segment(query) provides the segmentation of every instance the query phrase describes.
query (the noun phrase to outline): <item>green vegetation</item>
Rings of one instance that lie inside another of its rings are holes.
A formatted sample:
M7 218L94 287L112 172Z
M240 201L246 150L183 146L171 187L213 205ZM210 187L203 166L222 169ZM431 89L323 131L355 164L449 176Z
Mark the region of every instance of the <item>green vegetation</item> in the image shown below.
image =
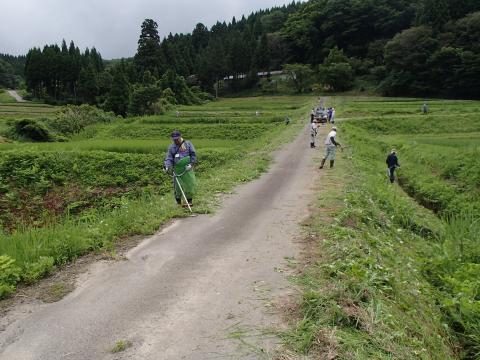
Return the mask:
M162 116L142 117L125 120L107 116L102 112L90 112L91 108L85 105L81 107L66 107L45 123L58 130L64 124L72 126L75 120L82 124L68 142L45 143L29 142L0 144L0 252L3 256L1 266L5 268L5 278L0 278L2 298L12 292L18 282L31 283L60 266L90 251L103 251L112 249L117 238L135 234L150 234L169 218L186 215L184 210L175 206L171 192L171 178L162 172L164 158L176 116L172 111ZM181 117L188 113L189 122L183 122L178 126L195 145L198 155L196 170L200 183L199 197L195 201L195 210L201 213L211 211L218 193L231 189L235 184L255 178L267 168L271 150L297 133L304 124L297 120L307 112L313 99L306 97L274 97L224 100L208 104L202 112L202 106L180 107ZM212 120L222 117L233 118L236 112L242 112L242 120L238 125L233 122L219 124ZM273 121L273 109L283 116L289 116L294 121L287 127L283 122ZM82 109L86 112L87 123L83 122ZM229 171L216 172L220 165ZM201 124L194 123L197 117L204 120Z
M420 115L422 101L411 99L336 98L338 115L341 120L339 134L348 144L335 170L327 173L321 180L325 190L317 204L321 210L307 228L309 233L317 238L318 249L306 272L294 280L305 288L295 329L283 335L286 343L298 352L312 354L327 354L347 359L477 359L480 354L479 254L480 225L479 221L478 136L480 122L475 112L479 102L457 102L429 101L430 115ZM390 184L385 175L385 158L392 147L397 149L402 167L398 172L400 186ZM463 139L473 139L465 144Z
M9 95L5 93L0 93L0 97L8 96L7 101L0 100L0 136L6 136L7 126L8 121L30 119L36 119L53 116L58 109L48 105L32 103L16 103L14 99ZM9 102L11 98L14 102Z
M209 29L199 22L190 34L172 34L161 40L158 24L152 19L142 21L137 51L133 58L105 61L95 47L82 51L72 42L32 48L24 58L0 54L0 86L14 87L24 75L26 86L32 97L53 104L93 104L121 116L163 114L175 105L199 104L216 96L249 92L267 94L301 92L343 91L351 90L375 92L390 96L438 96L454 98L479 99L480 48L477 44L480 32L480 7L476 1L433 0L382 0L374 2L360 2L353 0L310 0L254 12L239 20L219 21ZM282 69L283 74L269 73Z
M6 90L0 89L0 104L9 103L14 103L17 101L9 94L8 94Z
M21 119L11 119L6 121L10 128L4 134L11 139L26 141L50 142L55 141L65 141L74 134L78 134L88 126L99 123L110 123L118 119L113 113L107 113L93 106L87 105L75 106L69 105L59 109L51 118L41 118L37 119L33 118Z
M116 353L124 351L129 348L133 346L133 344L131 341L127 340L120 340L116 342L114 347L109 351L112 353Z

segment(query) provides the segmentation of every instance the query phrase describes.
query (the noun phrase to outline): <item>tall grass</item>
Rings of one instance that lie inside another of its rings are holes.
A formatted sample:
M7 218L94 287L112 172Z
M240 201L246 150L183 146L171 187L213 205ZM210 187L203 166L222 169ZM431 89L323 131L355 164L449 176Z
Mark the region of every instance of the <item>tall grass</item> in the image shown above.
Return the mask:
M170 189L170 182L160 169L170 138L171 127L152 136L149 131L157 127L143 124L137 124L133 118L130 123L121 125L139 135L139 139L98 139L80 140L76 138L71 143L47 144L5 144L0 155L0 202L23 199L26 191L33 191L27 203L36 202L60 185L64 187L63 195L86 194L89 200L103 194L98 188L105 187L110 190L136 183L132 193L121 193L113 199L105 197L106 206L91 205L82 207L77 213L56 218L43 228L18 228L10 233L0 232L0 268L6 276L0 275L0 298L12 292L17 281L31 282L45 274L49 273L54 265L61 265L89 251L95 250L108 251L120 236L152 233L169 218L186 215L184 211L174 205L171 193L164 197L166 183ZM274 126L272 131L262 131L273 126L269 124L250 124L227 126L231 138L225 137L225 127L205 125L186 125L185 137L192 139L197 148L199 162L196 169L201 185L196 201L196 212L210 212L216 201L216 194L231 189L235 184L256 178L267 169L271 151L297 134L305 123L293 120L290 126ZM291 97L282 101L298 101L292 116L296 120L307 113L312 99ZM122 126L103 126L102 131L122 135ZM248 108L249 100L232 100L221 102L227 107L231 104L240 104ZM254 99L250 111L254 112L261 100ZM29 207L29 211L37 211L36 207ZM214 110L218 108L217 104L211 106ZM275 99L276 105L282 102ZM148 140L151 137L160 139ZM238 137L242 140L232 140Z
M399 181L404 190L422 205L434 211L441 223L435 227L429 226L431 233L415 232L421 238L411 245L417 250L424 239L431 243L415 256L424 280L428 281L434 290L429 294L442 311L442 320L450 331L456 334L462 349L459 353L459 358L474 359L480 357L480 258L479 251L480 227L479 223L480 213L480 169L478 161L478 147L475 143L475 136L480 128L480 119L477 112L480 102L451 102L446 104L433 104L441 109L426 116L418 115L403 118L384 116L365 118L352 117L343 126L354 149L354 160L364 173L373 175L385 167L384 160L390 148L395 147L399 150L399 156L402 167L398 173ZM392 196L376 188L374 204L388 204L387 199ZM380 105L362 103L362 111L370 116L375 114ZM420 218L417 210L403 213L416 221ZM465 146L465 139L472 139L469 146ZM398 223L405 229L405 221ZM353 102L351 109L356 108ZM396 216L397 212L390 209Z

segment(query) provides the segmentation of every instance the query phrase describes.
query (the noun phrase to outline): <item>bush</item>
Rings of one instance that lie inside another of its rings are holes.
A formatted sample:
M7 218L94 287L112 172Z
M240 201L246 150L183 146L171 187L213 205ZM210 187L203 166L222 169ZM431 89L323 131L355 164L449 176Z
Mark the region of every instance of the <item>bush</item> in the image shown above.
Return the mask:
M94 106L84 104L79 106L71 105L66 106L52 119L47 121L50 127L56 132L67 136L81 132L86 126L98 123L109 123L115 121L117 118L113 112L106 112Z
M129 114L136 115L148 115L155 114L152 107L158 101L162 94L160 87L152 85L146 86L137 86L133 91L129 107Z
M42 277L50 273L54 266L54 261L53 257L46 257L42 256L37 261L33 263L29 263L25 264L25 267L21 277L24 282L28 284L31 284Z
M262 93L267 94L269 94L277 92L277 82L272 80L268 78L262 78L260 81L260 86Z
M7 296L15 290L15 286L20 279L21 269L15 265L15 260L5 255L0 255L0 299L1 299Z
M45 142L54 141L55 137L50 129L46 123L49 119L24 119L20 120L12 120L7 123L9 130L7 130L8 137L15 139L22 140Z
M198 86L193 86L192 85L191 90L195 97L196 97L202 101L203 102L209 101L213 101L215 98L213 95L207 92L202 91L200 87Z

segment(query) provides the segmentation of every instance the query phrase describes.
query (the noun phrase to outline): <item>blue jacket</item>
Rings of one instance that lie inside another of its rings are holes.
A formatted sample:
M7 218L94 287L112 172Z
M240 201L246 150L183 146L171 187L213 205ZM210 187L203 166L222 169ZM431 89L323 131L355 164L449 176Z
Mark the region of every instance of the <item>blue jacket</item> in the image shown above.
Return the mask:
M396 155L394 154L389 154L386 160L386 165L387 163L388 168L390 168L394 167L399 166L398 159Z
M180 146L178 146L174 143L169 146L166 156L164 164L167 169L171 167L183 158L190 155L190 164L194 164L196 161L196 154L195 149L193 145L190 141L184 140Z

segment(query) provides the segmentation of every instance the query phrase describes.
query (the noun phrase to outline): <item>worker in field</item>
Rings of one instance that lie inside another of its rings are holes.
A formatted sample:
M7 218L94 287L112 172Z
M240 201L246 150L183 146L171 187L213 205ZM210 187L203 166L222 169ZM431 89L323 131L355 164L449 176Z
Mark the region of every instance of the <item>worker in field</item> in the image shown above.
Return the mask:
M395 149L392 149L386 160L387 167L387 171L391 183L394 183L395 178L394 173L395 169L400 167Z
M332 107L329 107L327 110L327 120L330 124L331 121L332 115Z
M184 206L192 206L193 197L196 191L196 180L193 167L196 162L196 152L193 144L189 141L183 139L179 131L175 130L171 135L173 142L168 148L164 164L164 170L168 173L172 172L174 179L174 193L177 204L181 205L184 200Z
M328 158L330 161L330 168L333 168L336 154L336 148L340 146L341 146L341 144L337 142L336 138L337 132L337 128L334 126L328 134L325 140L325 155L323 159L322 160L321 165L318 169L323 169L325 163Z
M315 121L313 121L310 126L310 146L311 148L315 148L316 147L315 143L315 139L317 135L318 127L317 122Z
M423 114L427 114L429 109L427 104L425 102L422 106L422 112Z

